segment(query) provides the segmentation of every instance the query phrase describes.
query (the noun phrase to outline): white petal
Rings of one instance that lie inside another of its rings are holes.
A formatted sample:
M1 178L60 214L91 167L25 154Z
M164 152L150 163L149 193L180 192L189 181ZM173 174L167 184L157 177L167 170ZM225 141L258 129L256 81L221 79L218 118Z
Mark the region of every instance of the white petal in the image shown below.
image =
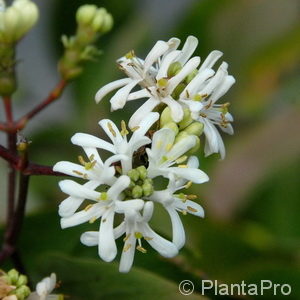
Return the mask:
M158 235L158 234L153 231L147 223L145 223L142 228L143 228L143 235L151 239L147 239L147 241L151 246L154 249L160 254L165 257L169 257L168 258L176 256L178 253L178 248L171 242Z
M172 224L173 240L172 240L175 245L176 245L178 249L180 249L184 246L185 242L185 233L183 225L179 216L177 212L174 208L169 206L165 206L166 209L170 216Z
M123 175L119 177L115 183L111 186L107 192L109 198L112 199L117 199L122 191L128 187L130 183L130 179L128 176L124 175Z
M81 173L86 173L86 172L85 168L81 165L66 161L61 161L57 163L56 163L53 168L53 171L58 172L64 173L64 174L72 176L79 178L82 178L82 176L78 174L74 173L74 171L77 171Z
M117 80L110 83L104 86L97 91L95 98L96 102L99 103L106 95L112 91L128 84L133 80L129 78L125 78L123 79Z
M83 210L76 213L69 217L65 217L61 218L61 225L62 229L79 225L80 224L84 223L92 219L97 219L104 213L105 209L102 204L103 203L98 203L96 204L95 204L87 210Z
M175 160L184 154L189 150L195 146L197 141L197 137L193 135L191 135L184 138L175 144L172 148L168 154L169 161L170 160Z
M128 211L129 210L134 210L139 211L143 208L144 204L144 201L140 199L132 199L134 200L120 201L116 201L116 204L115 211L119 213L123 213Z
M123 142L123 138L119 130L115 124L115 123L108 119L104 119L100 121L99 124L108 136L115 146ZM115 152L116 154L116 149Z
M146 90L148 89L141 89L143 90L139 90L135 92L130 93L128 96L127 101L130 101L138 99L150 97L152 95Z
M128 97L131 91L140 81L141 80L134 80L122 88L117 91L116 93L110 100L112 110L117 110L123 108L126 103Z
M169 44L163 41L157 41L153 48L150 51L145 59L144 66L144 74L146 74L146 73L153 64L155 62L159 59L159 57L163 55L169 48Z
M125 233L125 222L123 221L122 223L115 228L114 229L114 238L117 239Z
M200 102L192 100L180 100L178 101L188 107L191 112L191 116L195 115L195 120L199 114L199 113L203 107L203 104Z
M234 132L233 128L231 124L227 124L226 127L222 126L219 126L220 129L224 132L231 135L235 133Z
M184 178L189 181L199 184L206 182L210 179L209 178L207 175L207 174L200 170L195 168L185 168L175 167L172 167L168 168L168 171L173 173L177 175L180 178Z
M184 114L182 106L178 102L171 98L165 98L161 101L163 102L166 104L167 104L171 111L171 115L174 122L180 122L182 119Z
M198 43L198 39L197 38L193 36L189 36L186 40L184 45L182 49L182 53L179 58L178 61L183 65L185 64L192 55L197 47Z
M144 136L155 122L158 121L159 117L160 117L159 113L155 112L150 112L146 117L142 119L138 126L139 128L136 130L134 132L130 140L130 142L141 137L142 136Z
M81 243L87 246L94 246L98 245L99 241L99 233L96 231L90 231L83 233L80 238Z
M151 219L153 214L154 206L154 205L152 201L149 201L145 203L143 210L143 222L147 222L148 223Z
M81 133L76 133L71 139L72 143L79 146L83 147L87 147L94 148L92 147L103 149L115 154L116 152L114 146L109 143L99 138L89 134Z
M139 107L131 117L129 121L129 126L131 129L138 126L143 119L160 103L160 101L154 98L149 98L144 104Z
M199 161L197 157L195 156L190 156L188 160L187 165L190 168L199 168Z
M203 208L197 203L193 201L187 200L184 202L183 203L180 199L176 199L175 202L176 207L179 209L184 210L189 213L199 217L201 217L203 218L205 214Z
M98 253L101 258L105 261L108 262L112 261L115 257L117 253L117 249L114 237L113 227L114 217L114 213L113 209L106 211L106 213L102 216L100 229L99 232L99 242Z
M100 193L95 191L84 185L79 184L76 182L72 180L64 180L59 182L59 185L62 191L67 194L71 196L83 198L92 200L97 201L97 200L100 195Z
M126 251L123 250L122 253L119 267L119 271L123 273L125 273L129 272L132 266L134 258L136 243L136 239L133 233L132 231L131 234L125 244L124 246L126 250L127 245L130 245L128 250Z
M156 78L158 80L162 78L167 77L167 73L170 66L175 60L179 55L182 52L180 51L172 51L164 57L162 61L157 75Z
M204 61L200 67L199 70L199 72L205 69L210 69L223 54L221 51L215 50L213 51L212 51Z
M233 76L226 76L223 81L213 92L209 100L212 100L213 102L214 103L226 93L231 87L235 82L235 80Z
M193 71L197 68L200 63L200 57L198 57L196 56L189 60L180 71L180 72L169 80L168 85L166 89L168 93L172 93L179 83L187 76Z
M59 208L59 215L62 217L68 217L74 214L75 212L80 206L85 199L80 197L78 197L70 196L60 203ZM92 190L96 189L99 185L99 183L95 181L90 181L86 183L85 182L84 186Z

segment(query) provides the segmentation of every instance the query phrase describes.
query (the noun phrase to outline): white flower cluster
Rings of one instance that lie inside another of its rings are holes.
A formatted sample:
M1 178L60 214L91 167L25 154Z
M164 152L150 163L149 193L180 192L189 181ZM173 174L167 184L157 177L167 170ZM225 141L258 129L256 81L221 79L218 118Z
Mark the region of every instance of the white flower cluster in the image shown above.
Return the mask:
M109 138L110 142L85 133L77 133L71 138L72 143L83 148L86 158L79 156L79 164L66 161L57 162L53 170L87 181L81 184L70 179L60 181L60 189L69 196L60 204L59 211L62 229L87 222L93 223L100 218L100 226L97 230L83 233L80 241L87 246L98 246L98 254L105 261L109 262L115 259L117 252L116 240L122 236L124 244L119 267L120 272L128 272L132 266L136 249L143 253L148 252L142 243L146 242L164 257L174 257L185 244L185 234L179 213L185 214L190 213L204 218L203 208L195 201L196 195L187 194L184 190L190 187L192 183L200 184L208 181L208 176L199 169L198 157L191 155L198 151L200 146L200 135L204 132L206 139L205 151L206 155L217 152L224 156L224 145L215 125L232 134L231 117L227 110L228 104L218 105L214 103L235 83L233 77L227 74L227 63L223 63L215 73L212 68L222 53L214 50L198 69L200 57L191 57L198 43L195 37L189 36L182 50L177 50L180 41L174 37L167 42L158 41L144 60L136 57L133 50L118 61L120 67L128 77L111 83L100 89L95 97L98 102L107 94L115 89L120 88L110 100L113 110L123 108L127 101L149 98L132 116L129 122L130 133L123 120L120 129L110 120L101 120L99 124ZM153 230L149 224L153 214L155 202L162 205L169 215L172 223L172 241L168 240ZM104 161L98 152L102 149L112 154ZM165 178L167 184L163 187L159 186L160 178ZM139 85L141 89L133 91Z

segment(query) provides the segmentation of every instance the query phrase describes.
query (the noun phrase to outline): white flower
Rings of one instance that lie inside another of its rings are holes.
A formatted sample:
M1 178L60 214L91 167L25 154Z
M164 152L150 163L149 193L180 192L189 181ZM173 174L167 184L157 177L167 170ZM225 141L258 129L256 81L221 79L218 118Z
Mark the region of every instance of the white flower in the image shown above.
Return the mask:
M148 199L155 202L161 203L167 211L171 219L172 227L172 235L173 237L172 242L180 249L184 246L185 242L185 233L183 225L179 216L177 212L180 212L185 215L185 214L190 213L196 216L200 217L204 217L204 211L202 207L197 203L193 201L189 200L189 198L195 199L195 195L175 194L175 192L182 189L187 187L182 184L187 182L182 180L177 180L173 177L169 182L168 186L165 190L159 191L155 191ZM190 163L196 165L197 163L195 156Z
M195 120L204 123L204 133L206 137L206 142L204 151L207 156L213 153L220 153L222 159L225 155L225 148L221 137L216 127L217 126L226 133L233 134L233 129L231 123L233 119L230 113L227 112L228 103L219 105L214 103L226 93L235 82L234 77L229 75L227 69L229 64L223 62L215 74L211 68L222 54L220 51L213 51L207 58L201 66L197 75L185 88L179 96L179 102L188 107L191 112L191 117Z
M197 167L189 167L189 164L185 165L179 165L175 167L172 165L178 164L183 158L183 162L188 157L183 155L196 145L197 137L193 135L188 136L175 143L175 134L173 130L167 128L163 128L156 132L153 137L151 148L146 149L148 155L149 165L147 170L149 177L153 178L161 175L168 178L173 174L178 179L184 179L198 184L208 181L208 176Z
M125 234L124 245L119 268L120 272L128 272L131 268L133 263L135 251L136 249L144 253L148 252L142 245L142 238L160 254L165 257L172 257L178 254L178 249L174 244L160 236L151 229L148 223L152 217L153 211L153 202L146 202L143 210L143 214L136 210L134 210L129 207L124 210L124 221L119 226L114 229L114 238L117 239ZM88 246L95 246L99 244L99 232L86 232L81 237L81 242Z
M56 274L52 273L50 276L43 279L36 285L36 291L30 294L30 296L26 299L31 300L62 300L64 296L60 295L55 295L50 293L55 289L57 280L56 278Z
M194 57L189 60L199 41L194 36L189 36L186 41L181 51L176 50L181 40L173 38L166 42L162 41L158 41L146 57L145 61L135 56L132 52L118 61L122 70L127 74L128 78L115 81L101 88L96 95L96 102L99 102L105 95L114 90L120 88L114 96L110 99L112 110L123 108L127 101L145 98L149 98L133 115L129 122L129 127L132 128L138 125L145 116L157 106L162 103L170 107L173 118L175 122L181 121L183 117L183 111L181 106L177 101L172 98L172 94L180 82L196 69L200 62L200 57ZM179 63L182 67L178 72L169 78L168 72L170 67L174 63ZM138 84L143 88L139 91L131 93L134 87Z

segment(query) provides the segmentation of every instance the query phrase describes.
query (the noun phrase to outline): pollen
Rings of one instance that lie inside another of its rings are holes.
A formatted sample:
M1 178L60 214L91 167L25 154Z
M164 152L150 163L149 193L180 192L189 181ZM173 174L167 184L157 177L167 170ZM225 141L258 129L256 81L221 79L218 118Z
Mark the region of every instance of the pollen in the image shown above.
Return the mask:
M127 130L125 121L123 119L121 122L121 132L120 132L123 137L129 134L128 130Z
M198 196L194 194L191 194L186 196L188 198L186 199L193 200L194 200L198 198Z
M187 209L192 212L196 212L194 213L198 212L198 210L190 206L187 206Z
M107 125L108 128L110 132L111 132L114 137L116 137L116 133L112 126L113 125L109 122Z

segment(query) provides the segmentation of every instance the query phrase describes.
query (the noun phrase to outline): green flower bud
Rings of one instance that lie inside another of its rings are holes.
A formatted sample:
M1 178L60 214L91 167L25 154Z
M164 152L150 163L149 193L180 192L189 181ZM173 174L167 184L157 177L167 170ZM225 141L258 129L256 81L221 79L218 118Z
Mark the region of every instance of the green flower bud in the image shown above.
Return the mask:
M3 34L5 37L5 41L8 42L12 42L16 40L17 33L16 35L16 33L19 27L21 19L21 16L19 10L15 7L11 6L6 9L6 10L3 17Z
M23 275L20 275L16 284L17 287L19 287L23 285L27 285L28 281L27 276Z
M176 143L189 136L189 134L187 132L183 131L179 132L180 133L176 136L175 140L175 144Z
M30 294L31 292L29 288L30 287L28 287L24 285L16 289L13 293L17 296L18 300L23 300L27 298Z
M200 138L198 137L197 136L196 145L187 152L186 151L185 155L189 155L188 156L193 154L199 150L200 148Z
M113 18L111 14L107 13L105 16L105 18L104 23L102 28L102 32L105 33L111 30L113 26Z
M184 115L182 121L181 121L178 123L179 127L181 130L188 126L189 125L193 122L193 120L191 116L190 110L188 108L184 108Z
M173 120L171 116L171 112L169 107L166 107L161 114L160 119L160 126L161 128L168 123L173 122Z
M167 72L167 76L170 78L178 74L182 68L182 66L180 62L176 62L172 63L169 67Z
M194 135L199 136L203 133L204 125L203 123L199 122L194 122L188 126L184 129L184 131L191 135Z
M127 175L131 178L130 179L134 181L135 183L139 178L140 174L139 173L136 169L133 169L129 171Z
M153 185L153 180L150 178L146 178L144 181L144 183L147 183Z
M138 198L142 197L143 193L143 190L141 186L136 185L132 190L132 195L134 198Z
M177 124L174 122L170 122L166 124L161 128L167 128L172 129L175 133L175 135L177 135L179 131Z
M174 90L172 94L172 96L175 100L179 99L180 94L182 93L186 86L187 85L183 83L179 83L181 84L178 84L176 88Z
M198 73L198 70L196 69L190 73L185 79L186 84L190 83Z
M144 183L142 186L143 192L145 197L146 196L150 196L153 192L153 185L149 183Z
M87 25L91 24L95 16L97 11L97 6L95 5L91 5L87 4L79 7L76 13L76 20L78 24L83 25Z
M147 178L147 171L145 167L146 166L140 166L136 169L139 173L140 180L141 179L143 180Z
M99 8L101 9L98 9L92 23L92 27L95 32L101 32L104 24L105 22L105 17L107 13L107 11L103 8Z
M13 269L11 270L7 273L8 277L10 280L11 284L15 285L17 283L19 275L19 272L17 270Z

